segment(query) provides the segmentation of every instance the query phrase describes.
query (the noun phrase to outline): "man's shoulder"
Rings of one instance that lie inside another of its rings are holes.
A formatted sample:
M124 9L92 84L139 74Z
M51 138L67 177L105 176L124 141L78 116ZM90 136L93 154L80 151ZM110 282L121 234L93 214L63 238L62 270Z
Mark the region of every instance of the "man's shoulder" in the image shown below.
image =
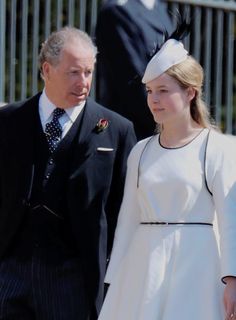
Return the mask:
M105 106L102 105L90 98L89 97L88 102L89 104L93 104L93 108L97 108L95 109L94 109L97 114L100 114L107 118L107 120L114 121L118 124L122 124L130 126L131 124L132 126L132 122L128 119L114 111Z
M0 117L4 118L5 117L11 116L12 114L17 113L25 107L23 106L32 105L33 103L37 103L38 100L41 93L40 93L36 95L28 98L24 100L14 102L6 104L0 107Z
M0 119L6 119L10 117L16 113L22 105L22 102L16 102L12 103L6 104L5 105L0 107Z

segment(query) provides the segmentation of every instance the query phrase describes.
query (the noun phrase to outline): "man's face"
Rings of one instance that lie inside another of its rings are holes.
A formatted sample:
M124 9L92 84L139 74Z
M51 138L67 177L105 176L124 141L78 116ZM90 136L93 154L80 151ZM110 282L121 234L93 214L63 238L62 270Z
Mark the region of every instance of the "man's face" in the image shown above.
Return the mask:
M76 106L85 100L88 96L90 91L95 60L93 51L85 45L81 45L78 41L72 41L66 45L61 54L59 62L56 66L54 66L48 62L44 62L42 67L45 84L45 90L48 97L57 107L66 108Z

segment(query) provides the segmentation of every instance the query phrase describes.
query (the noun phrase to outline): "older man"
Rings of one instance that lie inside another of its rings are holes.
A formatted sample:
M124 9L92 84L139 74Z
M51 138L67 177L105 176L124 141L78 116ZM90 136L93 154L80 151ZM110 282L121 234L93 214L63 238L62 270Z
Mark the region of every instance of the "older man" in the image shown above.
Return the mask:
M77 29L66 27L50 35L42 46L40 54L40 67L45 86L43 92L25 101L3 107L0 111L0 287L0 320L86 320L96 319L103 299L103 281L107 258L112 244L113 234L122 197L127 157L136 140L132 124L126 119L94 102L89 96L96 55L96 48L87 34Z

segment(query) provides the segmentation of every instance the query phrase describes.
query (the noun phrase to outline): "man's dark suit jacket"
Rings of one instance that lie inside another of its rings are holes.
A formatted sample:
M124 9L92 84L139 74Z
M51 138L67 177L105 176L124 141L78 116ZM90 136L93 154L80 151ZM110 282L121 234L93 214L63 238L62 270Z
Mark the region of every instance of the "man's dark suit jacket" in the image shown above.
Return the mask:
M163 41L163 30L172 31L172 24L170 18L167 12L167 4L156 0L156 6L151 10L147 9L139 0L129 0L123 5L117 4L118 0L107 0L100 11L96 28L96 43L98 47L97 66L98 101L109 106L113 110L121 114L129 119L133 122L138 139L152 135L155 126L153 118L148 108L146 101L146 94L144 86L141 82L146 66L157 43L161 44ZM133 80L137 77L136 81Z
M101 106L88 97L85 107L80 133L76 141L76 148L70 163L70 173L68 181L66 196L71 230L77 246L79 258L85 263L85 277L90 296L90 301L99 312L103 298L103 282L108 253L111 249L114 231L120 204L122 199L127 156L136 141L132 124L128 120ZM40 94L24 102L17 103L1 108L0 113L0 259L3 258L17 233L25 214L32 181L33 151L35 147L33 138L34 126L39 117L38 110L38 102ZM108 119L109 125L104 131L98 132L95 127L100 119ZM97 148L109 148L105 151Z

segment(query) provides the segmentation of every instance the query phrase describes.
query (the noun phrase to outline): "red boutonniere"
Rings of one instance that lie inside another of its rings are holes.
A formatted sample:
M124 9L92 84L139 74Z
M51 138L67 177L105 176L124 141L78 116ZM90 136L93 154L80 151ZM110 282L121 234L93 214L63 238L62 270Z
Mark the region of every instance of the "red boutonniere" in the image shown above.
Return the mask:
M96 129L95 127L97 133L99 133L103 131L107 128L109 124L107 119L100 119L96 125Z

